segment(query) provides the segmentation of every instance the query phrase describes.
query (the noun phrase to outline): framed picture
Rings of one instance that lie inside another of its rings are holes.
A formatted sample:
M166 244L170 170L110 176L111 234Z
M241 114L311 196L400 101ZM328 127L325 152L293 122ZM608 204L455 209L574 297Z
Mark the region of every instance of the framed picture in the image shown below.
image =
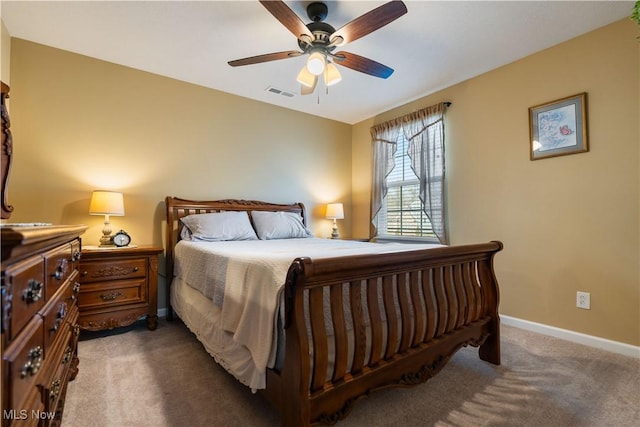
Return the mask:
M530 159L535 160L584 152L588 151L586 104L586 92L529 108L530 140Z

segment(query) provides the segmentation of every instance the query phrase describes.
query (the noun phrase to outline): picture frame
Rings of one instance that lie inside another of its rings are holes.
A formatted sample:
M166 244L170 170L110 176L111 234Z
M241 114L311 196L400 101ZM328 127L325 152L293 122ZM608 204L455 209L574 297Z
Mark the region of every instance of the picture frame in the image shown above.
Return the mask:
M587 94L585 92L529 108L530 146L530 161L565 155L587 152L589 149L587 131Z

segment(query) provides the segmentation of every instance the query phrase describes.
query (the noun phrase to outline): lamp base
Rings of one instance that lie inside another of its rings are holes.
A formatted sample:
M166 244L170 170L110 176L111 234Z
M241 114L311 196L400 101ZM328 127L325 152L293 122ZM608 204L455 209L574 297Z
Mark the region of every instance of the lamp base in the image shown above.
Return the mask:
M110 247L115 246L113 242L112 230L110 225L109 216L110 215L106 214L105 215L104 225L102 231L102 236L100 239L100 247Z
M102 247L108 247L115 246L113 242L113 237L110 235L104 235L100 238L100 242L99 246Z
M331 239L340 239L339 234L337 226L335 227L333 227L332 230Z

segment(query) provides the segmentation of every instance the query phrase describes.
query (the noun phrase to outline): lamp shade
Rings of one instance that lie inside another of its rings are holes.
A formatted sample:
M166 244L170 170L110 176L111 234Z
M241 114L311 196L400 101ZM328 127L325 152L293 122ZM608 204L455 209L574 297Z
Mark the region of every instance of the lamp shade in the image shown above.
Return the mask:
M124 216L125 212L124 211L123 194L118 192L105 191L101 190L95 190L92 194L89 210L89 214L94 215L103 215Z
M331 204L327 204L326 213L326 218L331 219L344 219L344 215L343 204L341 203L329 203Z

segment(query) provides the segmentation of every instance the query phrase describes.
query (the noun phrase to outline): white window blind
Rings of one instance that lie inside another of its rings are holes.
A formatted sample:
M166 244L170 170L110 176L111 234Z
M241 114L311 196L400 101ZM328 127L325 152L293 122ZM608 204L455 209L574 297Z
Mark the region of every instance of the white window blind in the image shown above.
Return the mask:
M411 162L408 152L409 141L405 137L403 132L399 132L394 160L395 166L386 178L388 189L381 208L379 226L379 237L436 237L419 196L419 181L411 166Z

